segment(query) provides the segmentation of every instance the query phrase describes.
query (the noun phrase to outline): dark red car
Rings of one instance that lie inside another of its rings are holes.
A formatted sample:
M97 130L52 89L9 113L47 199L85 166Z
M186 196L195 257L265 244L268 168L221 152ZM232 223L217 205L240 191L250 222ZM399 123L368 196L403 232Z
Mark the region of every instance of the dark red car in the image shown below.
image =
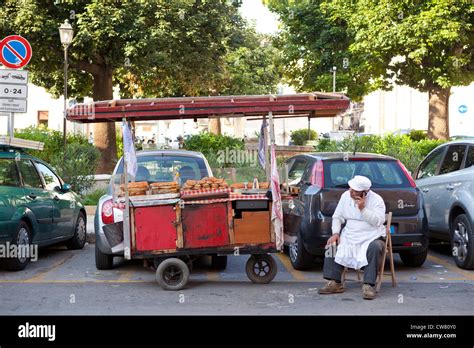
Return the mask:
M405 266L420 267L426 259L428 250L429 233L422 195L408 172L401 162L392 157L382 155L363 153L315 153L298 155L287 160L289 185L292 192L291 198L283 200L285 243L289 250L289 254L292 265L295 269L306 269L311 265L315 258L324 256L326 241L331 235L332 216L342 193L349 189L348 181L356 175L367 176L372 182L372 190L383 197L387 211L393 213L391 232L394 252L398 252Z

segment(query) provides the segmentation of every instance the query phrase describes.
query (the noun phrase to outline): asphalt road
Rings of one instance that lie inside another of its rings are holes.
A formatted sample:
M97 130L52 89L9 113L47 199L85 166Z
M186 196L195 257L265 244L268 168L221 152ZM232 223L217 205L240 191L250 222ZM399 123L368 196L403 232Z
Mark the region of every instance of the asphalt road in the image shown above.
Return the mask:
M245 264L248 256L230 256L227 269L221 273L211 270L207 258L195 266L187 287L179 292L164 291L156 284L154 272L144 268L141 262L128 262L118 259L117 267L109 271L97 271L94 262L94 245L88 244L83 250L71 251L61 247L40 250L39 261L30 264L25 271L13 273L0 270L0 315L92 315L106 314L129 315L133 314L156 315L178 315L241 314L294 315L298 314L349 315L357 314L372 315L449 315L474 314L474 271L466 271L456 267L446 248L432 249L426 263L420 268L415 269L405 268L396 255L396 275L399 283L396 288L392 288L390 278L387 274L381 290L374 302L361 299L361 286L354 272L349 273L344 294L320 296L316 290L324 284L320 264L316 264L313 269L303 272L293 270L286 254L275 254L279 269L276 278L268 285L257 285L250 282L245 273Z

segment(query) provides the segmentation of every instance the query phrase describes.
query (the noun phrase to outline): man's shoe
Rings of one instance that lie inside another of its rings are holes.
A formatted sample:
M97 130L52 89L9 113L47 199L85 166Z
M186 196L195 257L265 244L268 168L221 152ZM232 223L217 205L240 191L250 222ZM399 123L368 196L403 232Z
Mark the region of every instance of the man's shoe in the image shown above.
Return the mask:
M368 284L363 284L362 291L363 299L371 300L375 298L376 294L374 287Z
M318 290L318 293L321 294L331 294L342 293L344 292L344 288L342 284L343 283L336 283L336 281L332 280L330 280L324 287Z

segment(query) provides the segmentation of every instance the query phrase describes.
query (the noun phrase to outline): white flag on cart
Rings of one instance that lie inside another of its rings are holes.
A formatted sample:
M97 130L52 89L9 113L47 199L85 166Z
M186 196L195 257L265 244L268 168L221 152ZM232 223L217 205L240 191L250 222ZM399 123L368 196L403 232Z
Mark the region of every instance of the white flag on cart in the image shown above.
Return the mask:
M127 173L134 178L135 178L138 168L136 155L135 148L132 135L130 129L124 121L122 124L123 144L124 160L127 164Z
M266 120L264 119L261 126L259 139L258 150L258 159L259 163L264 170L265 168L265 163L267 155L265 152L265 128L268 124Z
M284 242L283 227L283 221L282 204L281 197L279 176L275 152L275 144L271 144L271 189L273 202L272 205L272 216L271 218L276 238L275 242L278 250L282 250Z

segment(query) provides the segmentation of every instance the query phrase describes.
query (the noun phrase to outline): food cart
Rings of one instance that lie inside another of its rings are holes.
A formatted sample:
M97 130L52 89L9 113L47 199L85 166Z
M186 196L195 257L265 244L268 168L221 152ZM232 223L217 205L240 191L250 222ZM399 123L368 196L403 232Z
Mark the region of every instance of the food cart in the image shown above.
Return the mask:
M253 283L269 283L277 273L276 262L270 254L281 251L283 244L283 230L274 224L275 216L272 212L273 200L277 206L281 198L266 194L267 189L253 190L230 187L224 180L216 178L204 178L188 181L179 186L173 182L152 184L144 183L129 183L127 176L127 161L124 161L124 175L121 195L117 195L116 205L123 209L123 247L125 259L155 259L157 282L165 289L178 290L186 286L194 257L201 255L241 255L246 254L251 255L246 264L246 274ZM100 101L87 104L78 104L66 111L68 120L81 123L186 119L259 116L269 121L270 144L275 145L273 119L281 117L322 117L332 116L348 108L349 100L341 94L309 93L310 94L247 96L166 98ZM265 132L265 142L267 178L270 182L270 164L268 153L268 134Z

